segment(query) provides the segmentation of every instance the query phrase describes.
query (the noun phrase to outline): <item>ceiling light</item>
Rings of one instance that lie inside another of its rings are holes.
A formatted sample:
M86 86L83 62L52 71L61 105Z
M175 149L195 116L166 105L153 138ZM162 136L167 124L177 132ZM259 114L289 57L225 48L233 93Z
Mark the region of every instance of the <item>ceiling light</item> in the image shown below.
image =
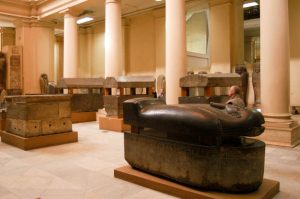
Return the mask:
M77 24L81 24L94 20L94 18L89 16L88 16L81 18L77 20Z
M157 2L164 1L162 0L154 0Z
M251 2L243 4L243 8L247 8L256 6L259 4L256 2Z

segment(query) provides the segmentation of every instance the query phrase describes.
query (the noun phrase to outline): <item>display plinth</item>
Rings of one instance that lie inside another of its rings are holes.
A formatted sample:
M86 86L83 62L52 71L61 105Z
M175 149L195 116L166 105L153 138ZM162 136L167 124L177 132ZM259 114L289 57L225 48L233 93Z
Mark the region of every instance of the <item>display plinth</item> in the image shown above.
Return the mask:
M87 122L96 121L96 112L73 112L72 111L71 116L72 123L76 123Z
M181 198L196 199L270 199L274 197L279 191L279 187L280 183L277 181L266 179L264 179L262 184L257 191L249 193L243 194L235 194L225 193L206 191L202 191L185 186L162 178L140 171L134 169L130 166L124 166L114 170L114 177L130 182L152 189Z
M78 133L76 132L70 132L46 135L27 138L12 134L5 131L0 131L1 137L1 141L7 144L9 144L24 150L28 150L38 148L57 145L75 142L79 141L78 140Z
M265 118L266 121L264 126L265 126L265 133L255 138L262 140L267 144L281 146L294 147L300 143L300 127L298 123L290 119L283 120Z
M123 118L113 117L103 116L99 116L99 129L113 131L122 132L130 130L130 125L128 125L124 124Z

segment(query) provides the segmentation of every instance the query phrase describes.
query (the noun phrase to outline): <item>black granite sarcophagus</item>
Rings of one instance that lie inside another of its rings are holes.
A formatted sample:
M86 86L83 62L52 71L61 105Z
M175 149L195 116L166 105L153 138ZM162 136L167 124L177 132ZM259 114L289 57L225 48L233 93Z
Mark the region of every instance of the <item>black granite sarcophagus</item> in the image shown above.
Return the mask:
M149 98L139 98L130 100L123 102L124 114L124 122L131 125L131 132L125 132L124 136L125 152L125 158L130 165L134 168L170 179L188 185L204 189L239 193L255 191L261 184L263 180L265 151L265 143L248 137L260 135L264 130L263 124L264 120L262 114L254 110L236 107L231 105L209 104L166 105L163 101Z

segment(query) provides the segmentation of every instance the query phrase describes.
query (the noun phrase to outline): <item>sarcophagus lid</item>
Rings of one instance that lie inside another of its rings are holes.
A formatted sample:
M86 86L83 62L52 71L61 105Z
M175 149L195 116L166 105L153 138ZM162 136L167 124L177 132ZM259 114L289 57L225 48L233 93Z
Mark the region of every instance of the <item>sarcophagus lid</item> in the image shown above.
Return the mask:
M107 77L104 82L104 87L107 88L141 88L154 87L155 85L155 77L151 76L121 76L117 77Z
M71 88L75 89L84 88L103 88L104 82L104 78L100 77L98 78L62 78L62 79L58 81L57 87L60 88L65 88L63 89Z
M241 86L241 79L240 75L233 73L215 73L213 74L200 74L188 75L184 77L180 78L180 87L228 87L234 85L235 85Z

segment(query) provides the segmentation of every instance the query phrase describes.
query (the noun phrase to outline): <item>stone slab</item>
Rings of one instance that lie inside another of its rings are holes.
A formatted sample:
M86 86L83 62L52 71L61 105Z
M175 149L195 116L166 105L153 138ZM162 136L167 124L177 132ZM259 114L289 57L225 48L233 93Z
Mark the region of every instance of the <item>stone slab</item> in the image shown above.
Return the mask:
M239 75L235 73L215 73L211 74L202 74L188 75L184 77L180 78L180 87L190 88L195 87L228 87L234 85L236 85L241 86L242 84L240 75Z
M72 112L71 117L72 123L78 123L85 122L96 121L96 112Z
M104 78L100 78L102 77L98 78L64 78L58 81L57 87L60 88L65 88L63 89L70 88L74 89L81 88L103 88L104 82Z
M268 179L264 179L262 184L258 190L254 192L245 194L237 194L223 193L207 191L203 191L199 190L176 183L162 178L151 175L141 171L136 170L129 166L124 166L114 170L114 176L117 178L140 185L158 191L171 195L182 198L193 199L270 199L274 197L279 191L280 182Z
M1 141L7 144L9 144L24 150L28 150L38 148L57 145L68 143L77 142L78 140L78 133L76 132L71 132L55 134L39 136L36 137L26 138L9 133L5 131L0 131L1 137Z
M129 131L131 127L128 125L124 124L123 118L112 117L104 116L99 116L99 129L105 130L114 131L120 132Z

